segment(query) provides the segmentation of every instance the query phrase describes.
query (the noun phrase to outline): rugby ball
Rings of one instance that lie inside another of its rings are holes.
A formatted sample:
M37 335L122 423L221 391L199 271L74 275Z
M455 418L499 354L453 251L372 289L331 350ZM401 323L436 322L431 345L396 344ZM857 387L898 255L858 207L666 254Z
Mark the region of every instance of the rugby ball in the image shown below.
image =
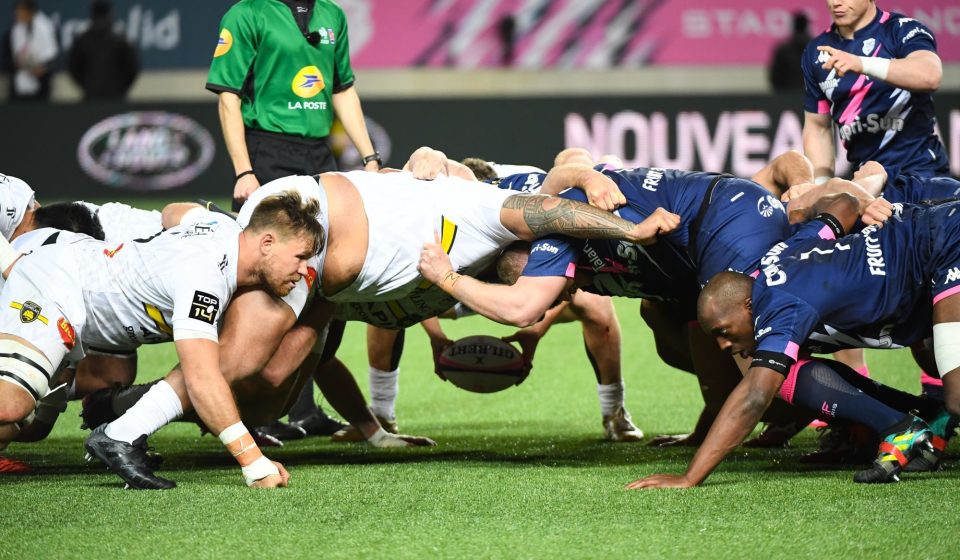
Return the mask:
M523 382L527 376L527 371L521 351L512 345L495 337L483 335L460 338L444 350L438 360L438 369L443 377L459 388L478 393L491 393L500 391Z

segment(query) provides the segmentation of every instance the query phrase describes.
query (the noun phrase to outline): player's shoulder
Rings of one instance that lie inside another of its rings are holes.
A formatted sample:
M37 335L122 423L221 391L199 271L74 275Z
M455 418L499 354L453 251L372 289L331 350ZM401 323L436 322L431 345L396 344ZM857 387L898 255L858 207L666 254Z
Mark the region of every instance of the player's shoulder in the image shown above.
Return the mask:
M488 182L503 190L508 190L526 193L532 193L537 192L542 185L546 175L543 171L521 171L516 173L512 173L505 175L498 175L498 177Z
M182 240L215 241L234 239L242 230L236 221L225 215L205 210L188 212L184 217L184 221L165 232L169 237Z
M897 31L904 28L921 27L928 27L921 21L901 13L892 12L883 12L880 18L880 27L887 30Z

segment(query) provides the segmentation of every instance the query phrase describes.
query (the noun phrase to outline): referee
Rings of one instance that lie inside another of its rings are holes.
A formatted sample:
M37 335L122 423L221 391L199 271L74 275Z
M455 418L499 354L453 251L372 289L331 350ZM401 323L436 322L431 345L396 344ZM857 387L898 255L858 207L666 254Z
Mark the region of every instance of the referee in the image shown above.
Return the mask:
M237 210L253 191L263 184L278 178L297 174L310 175L336 170L336 163L327 140L335 116L339 119L346 133L361 155L366 171L377 171L382 163L369 138L350 62L346 19L341 8L331 0L241 0L229 9L221 21L218 40L205 87L218 95L221 127L234 172L233 210ZM290 413L291 427L279 422L255 429L259 434L288 440L309 435L329 435L346 425L328 417L314 403L311 384L306 386Z
M373 148L365 123L350 64L346 20L342 9L331 0L242 0L229 9L221 21L219 38L205 88L219 95L219 114L224 138L234 169L234 211L259 185L281 177L297 174L314 174L337 169L327 138L335 115L362 157L366 170L377 171L381 165L380 156Z

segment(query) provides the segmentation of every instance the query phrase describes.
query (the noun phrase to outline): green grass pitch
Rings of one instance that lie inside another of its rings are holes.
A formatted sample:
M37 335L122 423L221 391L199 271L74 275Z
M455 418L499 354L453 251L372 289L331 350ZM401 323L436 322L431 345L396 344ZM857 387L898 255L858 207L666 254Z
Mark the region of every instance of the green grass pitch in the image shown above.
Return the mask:
M440 445L432 449L376 450L364 444L338 444L314 437L267 453L289 467L292 486L275 492L245 489L237 467L214 436L200 437L197 427L179 423L154 435L151 443L167 458L161 474L177 480L179 488L165 492L122 491L120 479L84 461L77 403L72 403L46 442L12 445L7 454L31 462L34 474L0 477L0 558L528 558L960 558L960 475L954 443L943 472L905 476L902 483L883 486L854 485L851 469L815 469L798 464L795 458L816 445L815 433L806 429L787 450L737 450L702 487L681 491L623 491L623 485L647 473L682 471L693 451L603 442L594 378L582 349L579 325L558 325L542 342L532 374L523 385L494 395L474 395L434 377L426 337L418 327L409 330L402 367L398 414L402 432L434 437ZM682 432L691 428L702 403L693 377L664 366L656 356L649 332L638 315L636 301L617 301L623 332L627 403L636 423L650 435ZM876 378L916 392L917 370L906 351L871 352L868 357ZM362 324L349 326L341 354L366 388L366 359ZM169 343L140 350L141 380L156 378L176 361ZM451 338L475 334L509 335L511 330L476 317L443 324Z
M610 444L602 442L595 383L581 346L578 325L559 325L543 340L532 375L523 385L492 396L466 393L432 375L427 340L418 328L411 329L403 359L398 414L404 432L433 436L440 444L432 449L380 451L361 444L337 444L314 437L268 453L291 469L291 487L276 492L246 490L236 467L213 436L200 437L196 427L177 424L158 433L151 441L167 458L162 473L177 480L180 487L170 492L123 492L119 479L83 462L77 403L72 404L46 442L11 446L9 454L34 464L35 474L0 478L2 558L116 557L132 554L166 558L267 557L535 557L877 558L910 543L910 558L957 558L960 520L955 510L960 474L952 460L941 473L906 476L900 484L877 487L854 485L851 470L818 470L797 465L795 457L815 445L815 435L804 432L790 450L737 452L700 488L683 491L626 492L622 485L646 473L682 470L692 450L657 450L634 444ZM625 340L624 357L628 407L648 435L690 429L701 402L693 377L659 364L634 302L618 301ZM873 352L869 358L877 375L906 389L916 385L915 370L905 352ZM365 351L362 325L350 325L342 353L365 387ZM141 349L142 379L155 377L176 360L171 344ZM473 317L444 324L452 338L480 333L508 334L510 330Z

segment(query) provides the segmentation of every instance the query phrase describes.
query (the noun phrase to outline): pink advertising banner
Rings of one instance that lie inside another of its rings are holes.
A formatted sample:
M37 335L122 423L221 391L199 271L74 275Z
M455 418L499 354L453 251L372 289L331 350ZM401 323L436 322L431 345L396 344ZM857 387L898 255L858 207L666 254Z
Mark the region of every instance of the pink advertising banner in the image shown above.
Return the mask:
M353 64L358 67L492 67L509 65L520 68L604 68L652 65L743 65L766 64L775 45L790 35L792 14L801 9L809 15L813 35L827 28L831 19L825 2L821 0L339 0L348 16ZM880 9L901 13L924 22L937 36L939 53L944 62L960 62L960 3L956 0L877 0ZM512 50L507 48L506 36L512 36Z

